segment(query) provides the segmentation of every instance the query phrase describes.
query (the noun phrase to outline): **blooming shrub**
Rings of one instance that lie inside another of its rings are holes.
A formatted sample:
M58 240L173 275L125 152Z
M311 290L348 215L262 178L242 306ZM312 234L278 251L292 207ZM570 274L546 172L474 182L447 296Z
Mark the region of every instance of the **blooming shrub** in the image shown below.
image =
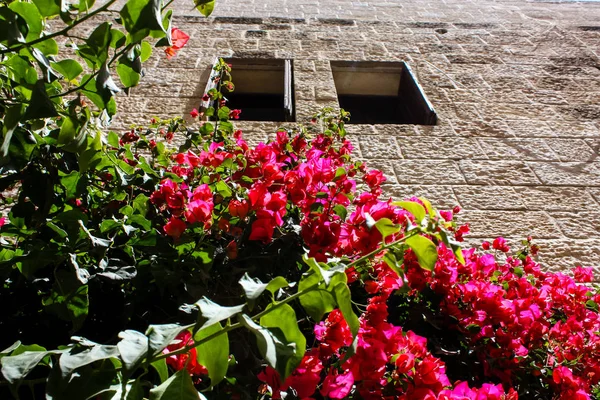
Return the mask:
M38 345L16 343L1 352L2 387L8 397L141 399L256 398L316 399L587 399L597 397L600 364L598 294L589 283L594 279L589 269L577 268L574 279L562 274L544 273L531 257L538 251L529 238L515 257L502 237L478 250L459 247L469 226L456 224L454 216L460 209L438 212L423 198L395 202L383 196L384 174L352 159L352 145L345 137L346 112L336 115L325 109L308 128L276 131L274 140L251 147L229 120L240 114L226 106L226 91L233 89L230 67L221 60L212 77L217 86L205 95L212 107L192 113L211 119L194 132L179 119L164 121L154 118L147 130L141 128L90 143L88 153L64 162L56 157L40 158L56 170L46 199L37 198L33 177L25 179L2 234L13 238L2 243L2 265L8 265L2 297L28 298L24 310L3 310L10 331L20 334L2 339L8 345L17 339ZM186 144L171 152L164 143L181 134ZM37 213L43 204L48 210L41 216ZM41 336L41 328L55 327Z

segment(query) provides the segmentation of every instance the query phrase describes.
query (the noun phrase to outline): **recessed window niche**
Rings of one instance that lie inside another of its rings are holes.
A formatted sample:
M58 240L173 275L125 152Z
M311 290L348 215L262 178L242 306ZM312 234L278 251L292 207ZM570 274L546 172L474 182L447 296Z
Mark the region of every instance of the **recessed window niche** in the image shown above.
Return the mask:
M350 124L406 124L435 125L437 121L436 113L414 76L408 64L404 62L362 62L332 61L331 65L340 107L350 112Z
M255 121L274 121L278 122L295 121L292 64L292 60L274 59L255 59L229 58L224 60L231 65L231 75L235 88L232 93L224 89L222 93L228 101L227 106L231 109L241 109L240 120ZM213 86L209 80L206 92Z

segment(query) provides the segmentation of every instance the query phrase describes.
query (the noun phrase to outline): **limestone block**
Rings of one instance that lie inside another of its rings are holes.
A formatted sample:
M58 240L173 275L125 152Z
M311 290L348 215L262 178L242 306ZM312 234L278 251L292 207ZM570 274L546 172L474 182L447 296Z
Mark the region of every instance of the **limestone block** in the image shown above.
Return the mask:
M555 163L527 162L530 167L544 184L551 185L600 186L600 161L592 162L567 162Z
M367 159L377 158L386 159L398 159L403 157L394 137L384 137L376 136L359 140L362 155Z
M574 211L596 207L596 202L591 195L590 188L575 187L569 186L557 187L543 186L518 186L513 188L520 196L527 209L532 210L559 211Z
M423 159L451 159L455 160L468 159L486 159L487 157L475 139L468 138L446 137L429 137L425 140L421 137L398 137L398 142L405 158L410 159Z
M399 183L406 184L439 184L443 185L462 184L466 182L456 162L448 160L431 160L423 159L421 160L399 160L393 162L394 169Z
M519 160L524 161L528 160L539 161L545 160L550 161L558 161L558 158L549 145L545 143L544 139L537 139L533 140L523 139L501 138L488 138L484 139L478 139L479 144L489 159L507 160Z
M546 212L532 211L527 211L505 210L501 211L475 210L470 210L458 215L458 220L464 223L469 222L471 230L470 237L487 237L508 236L525 238L526 236L531 235L537 238L553 238L560 237L561 233L558 228L554 220Z
M496 160L492 161L464 160L459 162L460 168L469 184L494 185L535 185L541 183L534 173L532 169L525 163L517 161L510 161Z
M453 186L453 190L459 202L460 206L467 210L526 210L527 208L521 196L515 191L514 187L508 186L485 186L463 185L461 186Z

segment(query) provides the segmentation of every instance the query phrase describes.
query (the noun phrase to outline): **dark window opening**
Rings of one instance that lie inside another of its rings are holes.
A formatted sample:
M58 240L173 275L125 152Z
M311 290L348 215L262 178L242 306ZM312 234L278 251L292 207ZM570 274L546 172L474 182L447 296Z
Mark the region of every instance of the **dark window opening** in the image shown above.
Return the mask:
M414 77L408 65L403 62L350 62L338 61L331 64L340 107L351 113L349 124L405 124L436 125L437 117L435 111Z
M231 66L232 81L235 86L233 93L223 89L222 94L228 100L227 107L241 110L240 120L255 121L275 121L279 122L290 121L295 121L294 108L294 96L293 89L292 64L290 60L257 59L225 59Z

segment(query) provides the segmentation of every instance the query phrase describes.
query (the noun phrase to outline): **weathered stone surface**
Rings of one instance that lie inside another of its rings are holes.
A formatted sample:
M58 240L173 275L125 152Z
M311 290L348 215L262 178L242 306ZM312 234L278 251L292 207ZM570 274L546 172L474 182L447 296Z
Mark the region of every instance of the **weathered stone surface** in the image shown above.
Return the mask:
M466 180L469 184L490 185L535 185L541 183L532 170L527 164L517 161L492 160L490 161L474 161L464 160L459 163Z
M584 239L595 238L600 231L600 212L588 209L585 210L577 211L549 213L554 218L563 234L567 237L572 238L580 238Z
M394 168L399 183L408 184L435 184L442 185L461 184L466 183L464 178L456 162L447 160L430 160L425 159L421 160L398 160L393 163Z
M487 157L480 147L476 140L467 138L447 137L430 137L426 138L418 137L399 137L398 142L402 151L403 156L408 159L451 159L455 160L468 159L486 159Z
M499 235L508 236L513 246L529 234L540 238L542 263L554 270L579 264L600 266L600 205L600 63L598 56L600 31L596 29L600 15L600 3L536 2L507 0L455 1L408 1L350 2L346 0L254 1L218 0L213 19L191 16L186 2L175 3L174 25L191 35L190 43L169 62L158 48L146 64L146 74L139 88L134 89L129 97L119 96L119 118L112 127L118 130L145 123L150 116L188 115L203 93L212 60L217 56L293 59L296 118L304 124L323 106L339 108L329 60L408 61L438 115L437 126L403 125L346 125L357 155L370 167L382 169L388 178L384 194L399 198L426 196L438 207L449 208L459 203L464 210L460 215L461 220L470 221L473 237L490 239ZM238 122L251 144L272 137L279 123Z
M527 209L532 210L559 211L577 211L596 207L597 205L592 196L591 192L592 188L585 188L568 186L562 187L537 186L533 187L517 187L513 187L520 196Z
M507 212L497 211L471 210L467 212L459 214L459 221L470 223L472 237L494 237L498 236L517 237L525 238L528 234L538 238L553 238L560 237L561 233L556 224L548 214L544 212L534 211L517 211Z
M459 205L466 210L526 210L527 208L520 195L516 192L514 188L510 186L466 186L454 186L453 190L459 202Z
M380 158L383 159L396 159L403 158L395 138L391 137L371 137L359 140L362 156L368 159Z

